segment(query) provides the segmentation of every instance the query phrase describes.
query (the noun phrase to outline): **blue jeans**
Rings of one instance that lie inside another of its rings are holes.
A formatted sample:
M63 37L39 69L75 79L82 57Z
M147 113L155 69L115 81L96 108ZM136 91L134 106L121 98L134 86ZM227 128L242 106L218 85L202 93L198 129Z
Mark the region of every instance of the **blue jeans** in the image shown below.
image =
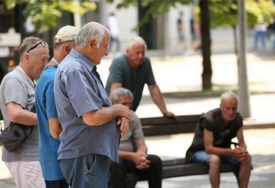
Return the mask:
M210 156L211 156L209 153L208 155L206 151L199 151L195 153L192 157L191 161L194 163L204 163L209 164L210 162ZM230 163L238 167L240 166L240 164L235 156L220 156L221 161Z
M110 37L109 52L113 51L112 50L112 46L115 41L116 43L116 52L120 52L120 40L117 38Z
M266 44L265 39L265 33L267 32L261 31L255 31L254 34L254 48L257 49L258 45L258 38L261 38L262 43L262 47L264 50L266 45L265 42Z
M88 155L85 155L77 158L69 159L64 159L60 160L60 166L63 174L71 188L107 188L108 186L109 174L109 168L108 157L102 155L96 154L92 154Z

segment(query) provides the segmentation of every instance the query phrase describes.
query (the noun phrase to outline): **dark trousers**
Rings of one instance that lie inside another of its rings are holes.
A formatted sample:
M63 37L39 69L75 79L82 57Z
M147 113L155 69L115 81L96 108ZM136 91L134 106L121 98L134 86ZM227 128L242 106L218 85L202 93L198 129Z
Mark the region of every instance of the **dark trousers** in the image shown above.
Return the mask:
M49 181L45 180L46 186L46 188L69 188L69 186L64 178L63 180Z
M136 168L135 169L135 164L133 161L125 160L120 159L120 163L117 163L110 161L110 173L109 188L126 188L127 186L126 180L127 174L128 173L133 173L137 175L145 178L148 179L149 187L150 188L161 188L162 182L162 162L160 158L158 156L154 155L148 155L147 159L151 162L149 165L150 167L146 169L140 170Z

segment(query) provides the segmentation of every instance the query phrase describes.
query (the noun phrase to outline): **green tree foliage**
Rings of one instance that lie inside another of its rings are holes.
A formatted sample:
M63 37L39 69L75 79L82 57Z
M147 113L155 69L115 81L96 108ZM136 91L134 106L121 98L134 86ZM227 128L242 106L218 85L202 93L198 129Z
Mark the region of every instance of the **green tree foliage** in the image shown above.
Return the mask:
M81 15L85 14L86 12L95 10L96 8L96 3L92 2L86 2L80 3L79 1L69 0L4 0L5 4L6 5L8 9L12 9L18 4L26 4L26 7L23 13L26 17L31 16L32 16L32 21L35 27L36 32L42 28L43 28L43 30L47 31L52 27L56 26L57 22L57 19L61 17L62 15L62 11L68 11L72 13L77 13Z
M161 15L164 15L169 12L170 8L174 7L178 4L186 5L194 1L192 0L141 0L143 1L135 0L122 0L117 6L118 9L125 8L126 8L132 5L137 5L139 1L142 7L149 7L145 14L144 14L142 18L138 24L136 28L136 29L149 21L151 16L154 18L155 18ZM107 0L107 2L112 3L115 1L113 0Z
M213 1L209 1L210 21L212 27L227 26L236 26L238 22L238 2L235 0L211 0ZM275 10L275 6L272 0L246 0L246 11L247 25L252 26L258 23L263 23L267 25L274 22ZM199 6L197 6L195 11L196 17L198 20L200 12L199 7Z

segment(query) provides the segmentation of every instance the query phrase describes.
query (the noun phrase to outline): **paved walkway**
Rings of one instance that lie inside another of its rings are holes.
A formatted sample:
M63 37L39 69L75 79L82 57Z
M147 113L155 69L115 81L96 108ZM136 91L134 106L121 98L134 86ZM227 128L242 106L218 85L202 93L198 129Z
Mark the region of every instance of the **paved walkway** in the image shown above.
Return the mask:
M274 57L269 54L267 55L260 54L260 55L250 53L247 57L250 88L256 90L269 91L271 94L252 95L250 99L251 103L251 117L245 122L275 122L275 75L274 77L275 64ZM201 90L201 56L195 54L194 56L170 58L168 59L152 58L152 64L156 80L163 92L188 91L197 90ZM274 177L275 169L275 152L274 148L275 138L275 129L258 129L256 130L245 130L245 137L250 152L253 156L253 168L250 184L250 188L268 188L275 187L275 181ZM192 140L193 134L182 134L178 135L157 137L150 137L146 138L146 142L149 148L149 153L159 154L162 158L173 157L183 157ZM212 55L213 76L212 81L214 85L214 89L218 89L222 87L236 88L237 80L237 75L236 58L234 54L227 54L223 55ZM177 115L190 114L199 114L219 106L219 97L183 98L171 98L165 97L165 99L168 109L172 111ZM193 176L167 179L163 181L163 188L184 188L182 187L206 188L210 187L207 175L201 175L199 176ZM147 87L145 87L144 94L140 105L137 111L138 117L144 117L161 116L161 114L150 98ZM15 186L3 162L0 160L0 188L14 188ZM221 175L221 187L226 188L237 187L235 177L230 173ZM103 59L101 65L97 68L105 84L108 76L108 71L111 61L108 59ZM136 188L147 188L148 186L146 182L139 182Z

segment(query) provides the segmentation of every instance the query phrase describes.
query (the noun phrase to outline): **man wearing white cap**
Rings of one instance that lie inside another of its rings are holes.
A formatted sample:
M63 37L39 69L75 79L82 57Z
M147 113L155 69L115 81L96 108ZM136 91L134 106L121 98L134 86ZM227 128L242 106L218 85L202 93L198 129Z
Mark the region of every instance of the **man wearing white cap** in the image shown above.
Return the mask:
M58 119L57 112L55 104L53 88L54 78L55 73L57 67L62 61L70 52L72 48L75 48L75 39L78 32L78 28L71 26L63 26L58 32L54 38L54 43L53 47L54 51L54 56L45 68L36 86L36 95L35 93L37 114L39 133L39 157L42 169L43 175L47 188L68 188L68 185L61 171L59 164L57 160L57 150L59 146L59 135L62 130L62 128Z

